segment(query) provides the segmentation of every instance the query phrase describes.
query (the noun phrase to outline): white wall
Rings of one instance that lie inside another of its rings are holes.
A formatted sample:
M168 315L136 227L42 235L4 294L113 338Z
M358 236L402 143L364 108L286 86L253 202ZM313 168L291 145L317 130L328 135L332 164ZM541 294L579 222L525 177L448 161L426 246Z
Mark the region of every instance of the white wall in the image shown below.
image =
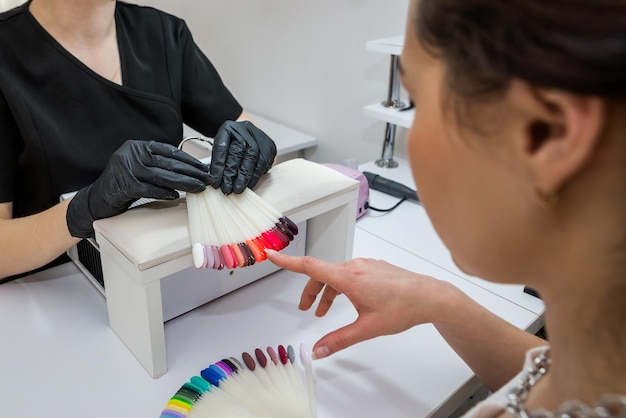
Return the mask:
M137 4L148 5L154 7L172 14L178 16L182 17L182 0L123 0L129 3L133 3Z
M6 11L11 9L23 3L27 0L0 0L0 12Z
M356 158L360 163L378 158L381 154L385 124L365 117L362 112L362 106L385 99L387 93L389 62L388 56L365 50L365 43L370 40L403 34L409 0L212 0L208 1L178 0L180 15L187 21L197 42L217 67L226 83L247 110L315 136L320 140L320 146L306 157L319 162L338 162L347 158ZM405 130L399 129L396 144L396 155L404 154ZM173 0L160 0L161 3L178 4ZM144 0L155 4L158 0Z

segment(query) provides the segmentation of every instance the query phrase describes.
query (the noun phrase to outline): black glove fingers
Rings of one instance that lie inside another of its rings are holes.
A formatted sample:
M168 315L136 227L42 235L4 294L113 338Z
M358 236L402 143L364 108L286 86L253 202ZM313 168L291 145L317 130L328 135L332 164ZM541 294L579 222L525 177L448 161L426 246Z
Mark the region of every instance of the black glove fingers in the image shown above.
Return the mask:
M276 152L276 146L271 138L249 121L225 121L215 137L210 172L213 179L211 183L213 187L219 187L226 194L243 192L246 187L254 187L261 176L267 172L273 163Z
M109 183L105 188L109 190L119 190L120 193L100 196L100 199L107 202L108 207L118 209L120 212L128 207L131 203L140 198L149 198L165 200L172 200L178 198L177 185L180 180L187 178L170 171L152 167L142 167L137 169L133 175L127 176L108 176Z
M148 183L142 183L141 190L141 197L148 198L163 200L173 200L178 198L179 196L178 192L172 188L165 187L161 187L157 185ZM133 202L129 202L129 204Z
M268 172L273 164L277 151L274 141L261 130L253 125L251 125L250 129L254 138L256 139L258 148L259 149L255 167L252 177L248 185L251 188L255 187L261 177Z
M193 167L201 171L208 171L208 166L184 151L170 144L151 141L148 146L151 154L155 158L164 157L184 163Z
M230 132L221 128L220 129L214 138L211 161L209 172L211 176L211 185L216 188L220 186L221 184L226 164L226 159L228 155L230 146L231 139Z
M205 189L205 183L210 180L206 166L188 154L169 144L138 140L128 140L113 153L102 173L96 181L89 186L80 190L70 202L66 214L68 229L73 236L81 238L93 237L94 233L92 224L94 220L114 216L123 212L137 199L143 197L165 200L175 199L179 197L177 190L199 193Z
M162 168L158 167L153 167L146 171L142 171L138 174L137 178L141 183L140 189L143 190L152 186L156 186L173 191L172 195L179 196L174 190L180 190L193 193L199 193L205 190L206 186L204 182L192 176L189 176ZM156 198L153 196L146 196L144 195L140 197L149 197Z
M246 120L246 121L237 122L233 122L228 126L233 134L241 138L250 138L254 139L255 134L254 130L257 129L251 122Z
M202 182L205 185L209 183L211 179L211 177L209 173L195 166L179 160L160 155L152 155L151 168L158 168L182 175L195 178Z
M246 142L247 146L245 150L237 176L233 184L233 193L242 193L249 185L257 170L257 165L259 149L256 143Z
M229 194L233 192L233 184L238 174L243 157L247 147L247 142L242 138L237 136L231 138L230 147L226 158L225 167L222 178L221 189L224 194Z

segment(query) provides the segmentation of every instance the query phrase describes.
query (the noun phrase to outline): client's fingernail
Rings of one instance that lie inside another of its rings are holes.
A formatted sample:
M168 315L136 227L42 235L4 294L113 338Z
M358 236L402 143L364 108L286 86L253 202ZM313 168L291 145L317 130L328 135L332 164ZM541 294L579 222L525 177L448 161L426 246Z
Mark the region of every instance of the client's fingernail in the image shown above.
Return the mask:
M321 359L326 357L330 354L330 350L325 346L321 346L314 349L312 355L312 359L315 360Z
M275 250L267 248L265 248L265 252L270 255L273 255L280 254Z

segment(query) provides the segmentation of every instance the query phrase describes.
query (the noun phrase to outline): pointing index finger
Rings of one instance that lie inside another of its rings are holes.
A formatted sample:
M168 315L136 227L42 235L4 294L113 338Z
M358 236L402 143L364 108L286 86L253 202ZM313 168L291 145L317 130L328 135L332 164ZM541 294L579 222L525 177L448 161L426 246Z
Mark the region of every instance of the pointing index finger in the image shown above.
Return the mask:
M304 274L315 280L329 285L341 292L337 285L341 286L339 278L337 266L332 264L310 256L291 256L280 253L273 250L266 250L267 255L269 260L279 267L298 273Z

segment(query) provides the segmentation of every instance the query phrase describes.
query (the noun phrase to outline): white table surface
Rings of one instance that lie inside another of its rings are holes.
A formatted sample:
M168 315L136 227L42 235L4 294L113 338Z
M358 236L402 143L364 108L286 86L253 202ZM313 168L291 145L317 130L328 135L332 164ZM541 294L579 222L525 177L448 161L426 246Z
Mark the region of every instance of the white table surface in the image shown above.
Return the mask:
M297 348L302 343L309 347L324 334L353 321L357 315L344 297L339 297L328 315L322 319L314 317L313 312L300 312L296 307L306 278L283 270L168 322L165 327L169 373L158 379L152 379L108 326L105 299L70 263L50 270L0 286L0 377L0 398L4 416L31 418L49 416L51 412L68 417L158 417L165 404L185 381L213 362L259 348L290 344ZM448 416L466 398L478 388L479 383L471 371L449 347L431 325L421 325L401 334L368 341L314 363L319 417L401 417ZM417 246L407 243L408 250L400 247L405 243L391 236L394 216L404 229L408 226L398 217L419 214L419 206L406 202L396 212L377 219L378 215L368 215L357 222L354 256L380 258L409 269L451 282L493 312L522 329L528 329L540 319L531 302L525 307L525 298L517 299L515 287L496 287L451 271L453 267L439 267L445 258L425 220L417 221L415 233L404 230L400 237L421 236Z

